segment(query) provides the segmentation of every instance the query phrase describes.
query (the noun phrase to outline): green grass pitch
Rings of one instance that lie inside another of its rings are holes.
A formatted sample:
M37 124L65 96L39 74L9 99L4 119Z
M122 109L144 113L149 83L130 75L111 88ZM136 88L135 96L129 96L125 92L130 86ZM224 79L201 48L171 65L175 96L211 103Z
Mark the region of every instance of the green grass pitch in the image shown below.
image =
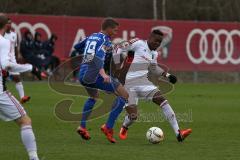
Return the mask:
M58 94L49 89L47 83L43 82L40 83L24 82L26 93L32 97L31 101L24 106L31 117L38 144L38 151L42 160L97 160L121 160L125 159L134 160L218 160L235 160L240 159L240 154L239 150L240 144L240 84L179 84L175 86L175 90L167 96L171 105L176 113L180 118L185 120L180 123L181 128L193 128L193 134L182 143L178 143L172 130L169 124L165 121L158 122L160 119L156 115L161 113L157 106L149 102L141 101L139 108L143 116L140 120L145 122L135 123L129 131L129 137L126 141L121 141L117 138L118 142L115 144L110 144L100 131L100 127L105 121L106 117L89 122L88 125L92 138L90 141L83 141L75 132L78 122L71 123L63 122L58 119L54 116L54 105L60 100L67 97L66 96ZM28 158L20 139L19 128L12 122L7 123L0 121L0 160L27 160ZM157 126L163 129L165 136L165 140L160 144L153 145L148 142L145 137L147 129L153 126ZM77 97L71 97L77 101L71 109L75 112L81 111L83 102ZM115 127L115 132L116 138L122 120L119 120ZM8 83L9 89L16 95L13 83ZM120 118L122 119L124 112Z

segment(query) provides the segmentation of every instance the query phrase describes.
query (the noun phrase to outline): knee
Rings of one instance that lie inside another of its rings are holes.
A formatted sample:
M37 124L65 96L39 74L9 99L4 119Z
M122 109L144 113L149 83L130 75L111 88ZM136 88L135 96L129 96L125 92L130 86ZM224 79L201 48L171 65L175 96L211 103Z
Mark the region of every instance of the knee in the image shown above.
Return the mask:
M21 82L20 77L18 76L14 76L13 79L15 83L17 83Z
M122 96L124 99L128 100L129 96L129 94L124 88L124 91L122 95Z
M98 98L98 96L92 96L88 98L88 101L92 103L93 105L97 102Z
M99 97L99 93L98 93L94 95L90 95L89 99L94 100L92 101L97 101Z
M136 113L131 113L129 116L130 120L135 121L137 120L138 116L138 114Z
M160 105L167 100L166 99L164 96L160 95L155 95L152 100L155 104Z
M117 89L117 95L118 95L122 97L126 100L128 100L129 96L129 95L125 88L121 85L119 85Z
M31 121L30 117L26 116L22 117L21 118L17 120L17 124L20 126L32 125L32 121Z
M124 97L127 101L129 97L129 96L128 92L127 92L123 95L123 99Z
M98 97L99 96L93 95L95 96L90 95L92 96L89 96L88 100L90 100L97 101Z

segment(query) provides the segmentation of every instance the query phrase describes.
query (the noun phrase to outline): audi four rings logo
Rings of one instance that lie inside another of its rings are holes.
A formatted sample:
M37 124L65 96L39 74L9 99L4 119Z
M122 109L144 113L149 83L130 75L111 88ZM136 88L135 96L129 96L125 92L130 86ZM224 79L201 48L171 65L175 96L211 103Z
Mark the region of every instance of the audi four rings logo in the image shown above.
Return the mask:
M195 64L199 64L203 62L207 63L208 64L215 64L213 63L225 64L229 62L236 65L236 64L240 64L240 50L238 53L238 57L234 56L233 56L235 48L236 48L233 36L238 36L239 39L240 35L240 31L235 29L236 30L229 31L222 29L216 31L212 29L208 29L204 31L200 29L193 29L188 36L186 44L186 51L189 59ZM199 51L200 57L194 57L194 54L197 54L191 51L191 46L193 37L197 35L201 36L200 37L199 44ZM224 47L224 50L225 56L223 57L220 56L222 47ZM208 36L212 36L213 38L211 42L213 43L208 42L211 41L206 37ZM223 41L221 41L220 36L224 36L227 38ZM210 53L212 54L211 57L210 55L209 57ZM211 50L211 52L209 52L207 51ZM211 44L211 46L208 45Z
M26 29L28 30L34 35L37 29L42 29L46 34L49 39L51 36L51 32L47 25L43 23L37 23L33 25L29 24L31 23L25 22L21 22L23 23L19 23L17 26L15 23L12 23L12 27L16 33L18 37L18 38L20 42L22 38L21 29Z

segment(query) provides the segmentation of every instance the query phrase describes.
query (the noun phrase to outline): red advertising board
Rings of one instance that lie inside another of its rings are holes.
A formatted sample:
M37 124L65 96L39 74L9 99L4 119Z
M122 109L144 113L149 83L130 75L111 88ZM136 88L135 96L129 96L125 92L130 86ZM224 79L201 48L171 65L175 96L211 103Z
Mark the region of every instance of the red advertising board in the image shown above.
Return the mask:
M165 26L173 30L173 37L171 42L167 49L168 49L166 58L161 58L161 62L168 66L173 70L180 71L240 71L240 23L207 22L181 21L163 21L127 19L117 19L120 24L119 34L114 41L121 40L128 40L136 37L146 39L153 27ZM26 29L30 30L33 34L37 31L42 33L44 39L46 39L53 33L57 34L58 38L55 54L62 59L68 58L74 44L94 32L99 32L102 18L75 17L63 16L40 16L11 14L9 15L13 22L13 27L21 40L21 35Z

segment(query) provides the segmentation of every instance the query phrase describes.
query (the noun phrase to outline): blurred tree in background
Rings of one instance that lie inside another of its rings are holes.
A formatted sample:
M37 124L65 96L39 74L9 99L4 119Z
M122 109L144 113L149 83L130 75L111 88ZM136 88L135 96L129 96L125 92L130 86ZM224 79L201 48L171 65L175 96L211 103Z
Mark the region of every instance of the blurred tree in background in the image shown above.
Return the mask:
M104 17L108 16L122 18L133 18L154 19L154 1L156 1L155 9L155 15L158 19L177 20L188 20L221 21L240 21L240 0L26 0L22 1L18 0L1 0L0 11L10 13L35 14L60 15L84 16L99 17Z

